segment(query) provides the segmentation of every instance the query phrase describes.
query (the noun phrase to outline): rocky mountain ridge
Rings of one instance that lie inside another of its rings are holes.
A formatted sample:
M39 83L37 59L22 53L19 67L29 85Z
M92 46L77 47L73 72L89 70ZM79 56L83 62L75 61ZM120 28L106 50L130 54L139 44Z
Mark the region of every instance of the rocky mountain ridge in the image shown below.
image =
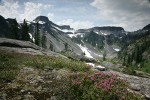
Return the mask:
M51 44L53 47L53 51L58 52L65 50L65 44L69 45L68 46L68 50L78 55L86 54L85 55L86 57L93 58L101 58L106 51L108 57L115 57L118 51L120 51L124 42L125 38L129 36L126 35L130 32L126 32L122 27L109 26L101 27L95 27L87 29L83 29L75 30L68 25L63 25L61 26L54 23L47 18L49 17L43 16L39 16L34 20L30 22L28 20L30 38L31 36L32 38L32 40L35 35L36 26L36 22L40 23L39 24L39 29L41 37L44 34L46 37L46 41L47 39L46 45L47 49L49 49ZM16 23L17 21L14 19L6 19L1 16L0 21L1 19L0 28L1 29L0 36L3 37L11 37L12 32L11 28L13 25L13 23L15 23L18 25L18 34L20 31L20 23ZM142 28L144 29L140 31L144 31L145 28ZM138 34L141 32L135 32Z

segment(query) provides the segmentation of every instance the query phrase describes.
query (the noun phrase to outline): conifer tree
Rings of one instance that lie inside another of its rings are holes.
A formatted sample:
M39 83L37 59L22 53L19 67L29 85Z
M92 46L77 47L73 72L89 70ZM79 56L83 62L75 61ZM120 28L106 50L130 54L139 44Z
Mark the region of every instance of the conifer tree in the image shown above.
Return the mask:
M35 29L35 44L39 46L40 46L40 34L39 29L39 25L38 21L37 21Z
M46 35L44 32L42 36L41 43L43 48L47 48L46 43L47 42Z
M107 60L106 59L106 54L107 56L106 49L103 54L103 61Z
M65 45L65 49L67 52L68 48L68 43L63 44Z
M54 51L54 48L52 43L50 43L49 49L52 51Z
M28 33L29 28L25 19L24 20L22 25L21 23L21 28L22 38L20 39L27 41L31 40L30 39L30 37Z
M127 64L131 64L131 56L132 55L128 54Z
M19 37L18 30L19 32L18 28L18 24L16 20L14 21L13 22L11 26L11 31L12 33L10 37L14 39L19 39L20 35Z

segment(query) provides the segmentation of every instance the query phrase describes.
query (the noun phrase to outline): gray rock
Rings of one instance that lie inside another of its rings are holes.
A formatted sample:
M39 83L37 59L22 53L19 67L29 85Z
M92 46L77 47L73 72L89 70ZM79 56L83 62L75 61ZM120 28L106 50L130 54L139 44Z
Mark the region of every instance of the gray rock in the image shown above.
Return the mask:
M52 55L58 57L63 57L68 58L60 54L53 52L49 50L44 49L36 45L35 44L28 41L23 41L11 39L4 38L0 38L0 50L3 50L8 52L12 52L21 53L35 55Z
M27 48L32 48L36 50L40 50L42 48L38 46L33 43L32 43L28 41L23 41L11 39L4 38L0 38L0 46L13 47Z
M127 81L128 83L129 81L130 86L133 91L136 91L140 93L145 95L147 97L145 98L149 98L146 100L149 100L150 98L150 78L139 77L137 76L129 75L114 71L109 71L111 72L117 75L118 75L119 78Z

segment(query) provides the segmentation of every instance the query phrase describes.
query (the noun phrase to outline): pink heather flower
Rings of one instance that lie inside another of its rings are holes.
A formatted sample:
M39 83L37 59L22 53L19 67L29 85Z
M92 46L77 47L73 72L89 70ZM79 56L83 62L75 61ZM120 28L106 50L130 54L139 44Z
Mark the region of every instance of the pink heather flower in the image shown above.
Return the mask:
M105 88L101 89L104 91L107 91L107 89Z
M107 84L107 88L110 89L111 85L109 84Z
M73 84L76 85L81 84L81 82L79 81L73 81Z
M109 95L112 95L111 91L110 93L109 91Z
M95 87L98 88L98 83L97 84L96 82Z
M125 97L121 97L121 100L125 100Z
M84 73L83 75L83 79L85 79L87 77L87 73Z
M90 80L94 80L94 76L90 76L89 78Z

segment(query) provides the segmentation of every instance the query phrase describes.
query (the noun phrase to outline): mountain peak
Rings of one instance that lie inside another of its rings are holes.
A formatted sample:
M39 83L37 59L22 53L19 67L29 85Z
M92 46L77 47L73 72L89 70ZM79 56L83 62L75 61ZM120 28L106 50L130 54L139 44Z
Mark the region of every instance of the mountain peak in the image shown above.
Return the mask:
M44 16L39 16L33 21L38 21L49 22L49 21L48 17Z
M149 24L145 26L142 30L150 30L150 24Z

